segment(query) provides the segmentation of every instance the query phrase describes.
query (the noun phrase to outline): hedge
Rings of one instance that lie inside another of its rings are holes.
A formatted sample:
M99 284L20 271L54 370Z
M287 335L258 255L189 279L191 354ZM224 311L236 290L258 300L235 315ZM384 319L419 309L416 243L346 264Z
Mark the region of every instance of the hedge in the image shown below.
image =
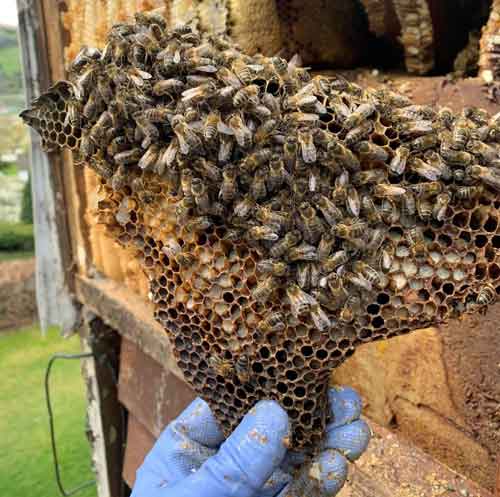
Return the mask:
M0 251L34 251L34 245L33 224L18 224L14 223L0 222Z

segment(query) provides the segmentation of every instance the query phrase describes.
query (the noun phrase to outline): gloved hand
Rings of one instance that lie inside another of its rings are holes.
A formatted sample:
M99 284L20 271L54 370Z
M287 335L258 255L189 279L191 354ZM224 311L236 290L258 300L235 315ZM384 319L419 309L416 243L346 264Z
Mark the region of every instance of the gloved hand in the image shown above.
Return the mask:
M305 463L306 458L299 453L287 451L287 441L290 434L289 420L285 411L275 401L262 401L249 411L240 424L225 441L217 422L206 403L198 398L174 421L164 431L138 471L132 497L297 497L334 496L346 481L348 461L356 460L367 447L370 436L370 429L364 421L359 419L362 406L360 398L354 390L344 387L330 389L329 396L333 422L327 427L321 453L313 460Z

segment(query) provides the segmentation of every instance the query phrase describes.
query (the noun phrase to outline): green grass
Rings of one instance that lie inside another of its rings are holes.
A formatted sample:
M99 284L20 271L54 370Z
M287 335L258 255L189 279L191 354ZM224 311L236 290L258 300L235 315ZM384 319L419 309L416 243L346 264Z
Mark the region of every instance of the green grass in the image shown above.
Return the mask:
M2 70L3 74L9 78L14 77L18 77L21 71L21 67L19 47L17 46L11 46L5 47L0 49L0 66Z
M6 251L0 251L0 262L16 260L21 259L25 259L30 258L35 256L35 253L32 251L12 251L14 252Z
M19 251L34 251L34 244L33 225L29 224L4 222L0 221L0 251L12 252Z
M34 327L14 332L0 332L0 363L2 370L2 379L0 383L0 438L1 442L0 459L0 496L55 497L59 495L55 481L43 388L45 367L51 355L58 352L79 353L79 341L76 336L67 341L59 338L57 330L53 329L43 338L38 328ZM85 425L85 388L81 375L79 361L57 361L52 368L51 390L59 455L63 482L67 490L84 481L94 478L90 464L90 449L84 433ZM81 497L96 497L96 488L92 486L75 495Z

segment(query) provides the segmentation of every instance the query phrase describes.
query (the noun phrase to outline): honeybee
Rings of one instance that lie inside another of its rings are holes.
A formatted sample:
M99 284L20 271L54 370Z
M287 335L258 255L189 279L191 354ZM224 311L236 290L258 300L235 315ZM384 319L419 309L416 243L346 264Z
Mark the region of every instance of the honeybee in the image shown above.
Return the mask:
M351 294L347 299L339 314L339 324L348 324L353 322L356 314L359 310L361 305L361 300L359 296L355 294Z
M362 237L368 227L367 223L362 221L355 221L350 224L342 223L336 225L334 229L335 234L339 237L350 240Z
M191 191L194 198L195 203L200 211L201 212L207 212L210 207L210 200L206 183L198 178L192 178L191 183Z
M192 151L197 149L201 147L201 140L195 132L185 120L183 116L179 115L175 115L172 120L172 128L177 138L180 152L184 155L188 154Z
M381 286L381 277L380 273L369 265L362 261L359 260L354 262L353 267L354 272L362 275L367 281L376 286L379 287Z
M413 192L417 194L418 196L427 197L433 196L439 194L443 189L443 184L437 181L429 181L431 182L426 182L414 184L409 186Z
M415 256L424 254L426 250L426 246L424 237L422 231L417 225L412 228L406 230L404 234L409 246Z
M70 125L76 128L80 128L82 123L82 118L81 120L82 112L82 105L78 102L74 100L69 100L67 107L67 112L66 117L64 122L64 126Z
M316 162L316 158L317 156L316 151L316 147L314 144L314 140L312 132L310 129L302 129L304 130L299 130L297 138L298 138L298 143L305 163Z
M325 260L329 257L332 250L335 244L335 238L332 234L327 232L323 234L319 242L317 250L318 256L319 261L321 262Z
M387 174L384 170L380 169L369 169L367 170L360 171L353 175L353 183L357 185L361 185L382 183L388 180Z
M177 254L176 253L175 260L176 262L179 266L186 267L192 266L195 260L195 256L193 254L189 253L182 252Z
M379 253L378 258L378 263L381 270L385 273L389 272L392 267L393 262L393 258L391 254L386 249L382 249Z
M169 144L163 151L160 155L157 166L157 174L162 175L166 167L170 169L173 165L176 157L179 150L179 143L177 138L173 138Z
M347 190L346 201L346 205L347 211L349 215L356 218L359 217L360 212L361 208L361 204L358 192L355 187L348 187Z
M424 120L420 120L412 121L414 120L400 123L396 126L398 133L402 136L408 136L415 137L428 134L433 132L434 130L432 121Z
M287 175L284 162L279 157L275 157L270 161L269 166L269 176L267 179L267 184L269 191L273 191L279 189L284 182Z
M293 246L287 251L287 260L291 262L302 261L318 261L318 255L316 247L308 244L304 242L299 245Z
M238 358L235 364L235 372L240 382L245 383L249 382L251 377L250 362L249 357L245 354L241 354Z
M235 59L232 64L232 69L238 78L242 83L246 84L250 83L253 77L252 71L248 64L247 64L241 59Z
M119 191L126 186L127 182L127 174L126 167L122 165L118 166L111 179L111 186L113 190L118 191Z
M218 124L220 120L220 115L216 112L210 112L207 116L205 120L203 133L206 141L209 142L213 141L216 137L218 132Z
M139 161L142 156L142 150L139 148L135 148L133 149L124 151L117 153L113 158L116 164L123 165L127 165L135 163Z
M371 282L366 279L363 274L348 272L343 275L343 280L352 286L360 290L363 290L367 292L371 292L373 290L373 286Z
M254 177L250 186L250 194L256 201L261 200L265 198L267 194L266 181L267 174L267 170L263 168L259 168L255 173Z
M92 91L89 96L87 101L83 107L83 111L82 112L84 117L89 121L93 121L97 114L99 106L99 101L95 91Z
M366 248L367 252L372 254L376 253L385 241L385 229L381 227L377 227L371 231Z
M111 164L102 157L98 155L94 155L89 159L88 165L99 175L106 179L110 179L113 176L114 170Z
M464 116L460 116L457 120L452 130L452 147L456 150L464 150L470 135L470 129L468 120Z
M209 81L194 88L185 89L182 93L182 101L186 103L190 103L194 104L203 102L205 100L214 95L217 90L217 87L213 81Z
M296 279L298 286L304 290L308 290L311 285L311 263L299 262L296 266Z
M429 106L421 105L410 105L403 108L397 109L392 112L392 118L399 121L412 120L430 120L434 119L436 115L436 111Z
M90 131L90 136L95 142L99 143L102 139L107 130L112 125L112 119L111 115L108 111L104 111L100 116L97 121L92 127Z
M410 150L406 147L400 145L396 151L394 156L390 162L389 169L392 173L396 175L400 175L404 174L406 167L409 155L410 155Z
M398 108L410 106L412 104L411 99L401 94L392 91L386 88L381 88L383 89L378 89L374 92L374 96L379 100L384 103L389 105L390 107L394 107Z
M239 113L235 113L229 118L228 123L229 127L232 129L235 138L239 146L243 148L249 148L252 142L252 134L250 130L245 123L242 117Z
M434 168L439 171L442 179L446 180L450 180L453 175L452 171L448 165L446 164L438 153L432 150L427 150L424 155L425 160Z
M364 195L361 199L361 208L364 215L369 222L375 224L382 222L382 218L381 214L375 205L372 199L369 195Z
M252 241L270 241L272 242L278 240L279 236L273 229L272 227L266 226L252 226L248 231L248 239Z
M420 196L417 200L416 205L418 215L422 221L426 222L429 221L432 215L433 211L433 207L430 201L425 198L421 197Z
M400 197L405 194L406 190L405 188L395 185L382 183L374 186L373 193L375 197L384 198L389 198Z
M238 90L235 94L233 98L233 104L235 108L245 107L249 105L258 105L259 101L259 88L256 84L252 84L244 87Z
M484 162L489 163L496 161L498 158L498 153L496 149L489 145L480 141L476 140L471 140L467 143L466 147L469 152L476 156L479 156Z
M297 230L292 230L294 231L287 232L284 237L276 242L270 249L270 255L274 258L278 258L282 256L286 253L290 251L293 247L299 244L301 240L301 233Z
M242 84L240 80L236 75L236 74L226 67L220 67L217 72L217 78L221 81L226 85L231 87L237 90L242 88Z
M410 190L406 190L405 194L402 197L401 209L401 213L405 216L410 217L414 216L416 212L416 200L414 194Z
M434 134L428 134L416 138L409 142L410 149L415 152L420 152L435 147L438 143L438 137Z
M323 225L321 221L317 215L316 210L307 202L303 202L299 207L299 213L302 223L301 229L303 234L304 240L311 243L316 244L319 240L321 236L323 229Z
M448 193L441 193L436 197L432 212L434 218L438 221L442 221L445 219L447 211L451 198Z
M348 131L358 126L374 113L376 109L375 105L371 102L367 102L360 105L344 122L344 129Z
M158 144L154 144L149 147L147 151L143 154L138 163L138 167L142 169L142 170L151 169L155 166L158 160L160 148Z
M253 209L255 204L252 198L248 194L236 202L234 206L233 212L235 216L244 219L248 217Z
M236 169L233 165L228 165L223 169L222 174L222 182L219 193L219 198L223 203L227 204L233 201L236 196L237 192L237 174Z
M278 287L278 280L271 275L266 278L258 283L256 287L252 291L252 295L258 302L264 303L269 299L271 295Z
M256 268L258 272L272 274L273 276L282 277L288 274L288 266L285 262L272 259L263 259L256 264Z
M264 206L259 206L256 211L255 215L257 220L259 220L262 224L270 226L277 231L280 231L287 227L290 223L290 218L288 214L284 212L275 211L268 207Z
M234 146L234 142L233 137L222 134L219 140L219 146L218 155L217 159L220 164L224 164L228 163L231 159Z
M275 311L267 314L257 325L257 330L261 333L265 335L276 332L280 332L284 330L286 326L284 322L285 318L283 313Z
M497 299L497 295L496 290L494 286L488 283L486 283L480 287L476 300L477 305L482 306L490 305L494 303Z
M209 217L205 216L198 216L191 219L185 224L185 228L187 232L191 233L204 231L209 228L213 224Z
M193 168L204 178L216 183L220 182L222 177L221 171L216 165L216 164L201 157L192 162Z
M324 273L330 273L334 271L339 267L349 262L351 255L345 250L338 250L332 255L325 259L321 261L321 266Z
M291 312L296 318L305 313L309 310L312 305L317 304L317 302L313 297L302 290L297 284L292 284L287 287L286 292L290 305Z
M353 152L337 140L332 140L328 145L328 155L333 158L339 161L343 165L351 172L355 172L360 170L360 164L359 160Z
M331 193L331 197L333 202L338 205L345 204L347 196L347 186L349 183L349 174L345 169L342 173L335 178L335 185Z
M437 119L441 127L450 130L452 129L455 118L453 112L450 108L446 107L441 107L438 112Z
M251 173L257 169L260 166L265 164L271 160L273 154L271 148L263 148L252 153L245 158L243 162L242 167L246 172Z
M319 115L315 113L297 112L292 112L286 115L285 119L288 124L292 126L309 125L314 125L319 119Z
M358 126L350 130L346 135L344 141L346 145L350 147L369 136L373 129L373 123L370 121L364 121Z
M478 179L498 192L500 189L500 174L495 174L495 171L493 169L477 165L474 165L467 169L472 178Z
M327 315L318 303L310 305L310 312L312 320L316 328L321 332L323 332L331 328L332 324L330 320Z
M209 366L218 376L225 377L229 376L232 371L233 367L231 361L221 358L221 357L213 355L209 357Z
M442 141L440 148L440 153L443 158L448 164L460 166L466 166L472 163L473 157L470 153L463 151L459 151L452 149L446 141Z

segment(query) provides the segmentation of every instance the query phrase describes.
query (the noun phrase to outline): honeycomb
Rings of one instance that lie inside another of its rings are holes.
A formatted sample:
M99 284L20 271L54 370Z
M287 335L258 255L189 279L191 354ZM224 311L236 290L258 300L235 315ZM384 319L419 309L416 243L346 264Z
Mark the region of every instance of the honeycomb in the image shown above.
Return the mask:
M208 402L227 434L259 398L277 399L289 414L293 430L292 447L307 449L319 446L326 421L329 373L365 342L391 337L468 313L484 311L500 294L499 223L500 205L499 116L490 117L481 109L467 108L458 116L448 110L413 104L408 98L386 89L365 89L340 77L312 76L294 60L247 55L224 36L202 35L185 24L169 30L163 18L154 12L136 14L135 23L114 25L102 50L84 47L71 64L69 81L58 82L21 114L24 121L38 131L47 150L63 147L72 149L77 163L95 170L100 177L95 208L97 219L117 242L133 250L149 280L156 318L164 327L186 380Z

